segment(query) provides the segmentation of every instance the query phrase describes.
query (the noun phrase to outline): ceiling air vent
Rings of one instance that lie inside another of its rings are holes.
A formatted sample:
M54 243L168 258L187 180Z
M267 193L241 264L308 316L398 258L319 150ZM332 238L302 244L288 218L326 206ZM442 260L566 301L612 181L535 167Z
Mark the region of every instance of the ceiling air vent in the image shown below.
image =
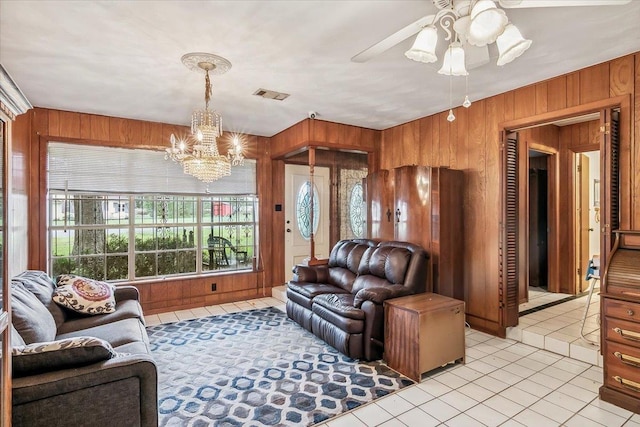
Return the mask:
M253 95L259 96L268 99L272 99L281 101L289 97L289 94L264 89L260 88L253 93Z

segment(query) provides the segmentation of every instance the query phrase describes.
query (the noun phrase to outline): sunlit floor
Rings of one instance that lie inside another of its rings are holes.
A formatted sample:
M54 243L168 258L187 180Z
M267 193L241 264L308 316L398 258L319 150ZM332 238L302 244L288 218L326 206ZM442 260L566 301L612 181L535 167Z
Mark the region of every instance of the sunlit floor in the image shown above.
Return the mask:
M466 330L466 364L453 364L423 375L422 382L331 419L320 427L395 426L561 426L640 426L640 416L631 412L599 400L598 389L602 383L601 359L597 355L597 347L580 340L579 329L587 298L585 296L520 317L520 326L510 329L508 339L502 339L471 329ZM279 299L268 297L241 302L146 316L147 325L273 306L284 311L284 303ZM588 338L597 338L598 294L593 294L585 329Z

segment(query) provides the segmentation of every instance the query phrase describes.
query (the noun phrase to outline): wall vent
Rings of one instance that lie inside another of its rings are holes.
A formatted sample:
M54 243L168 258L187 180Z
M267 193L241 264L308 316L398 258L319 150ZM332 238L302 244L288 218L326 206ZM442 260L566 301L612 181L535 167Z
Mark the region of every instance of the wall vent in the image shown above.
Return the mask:
M268 99L272 99L281 101L289 97L289 94L264 89L260 88L253 93L253 95L259 96Z

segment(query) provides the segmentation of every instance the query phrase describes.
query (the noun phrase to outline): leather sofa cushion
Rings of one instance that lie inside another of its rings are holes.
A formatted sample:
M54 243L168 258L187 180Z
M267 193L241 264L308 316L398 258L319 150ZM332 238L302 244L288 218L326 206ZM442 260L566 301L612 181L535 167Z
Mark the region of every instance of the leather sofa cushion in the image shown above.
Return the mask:
M364 320L365 316L364 312L360 309L354 306L354 294L325 294L317 296L313 301L314 305L314 313L317 313L315 306L317 305L326 309L342 317L358 320Z
M373 275L385 279L393 284L399 284L404 283L406 274L411 258L411 251L405 248L388 246L368 249L362 258L358 270L358 275Z
M338 287L347 292L351 292L353 284L357 276L355 273L346 268L340 267L333 267L329 269L329 282L330 284Z
M287 286L287 294L289 295L290 292L296 293L309 299L311 299L317 296L323 294L344 293L348 292L334 285L319 283L311 283L307 282L297 283L289 282Z

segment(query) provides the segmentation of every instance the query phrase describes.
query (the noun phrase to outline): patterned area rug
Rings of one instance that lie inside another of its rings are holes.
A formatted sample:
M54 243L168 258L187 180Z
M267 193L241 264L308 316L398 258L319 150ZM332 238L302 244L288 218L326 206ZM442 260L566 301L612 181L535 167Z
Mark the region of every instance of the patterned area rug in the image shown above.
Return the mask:
M414 383L380 362L359 362L344 356L292 321L282 312L273 307L167 324L147 328L151 342L152 354L158 366L159 384L158 385L160 426L235 426L312 425Z

